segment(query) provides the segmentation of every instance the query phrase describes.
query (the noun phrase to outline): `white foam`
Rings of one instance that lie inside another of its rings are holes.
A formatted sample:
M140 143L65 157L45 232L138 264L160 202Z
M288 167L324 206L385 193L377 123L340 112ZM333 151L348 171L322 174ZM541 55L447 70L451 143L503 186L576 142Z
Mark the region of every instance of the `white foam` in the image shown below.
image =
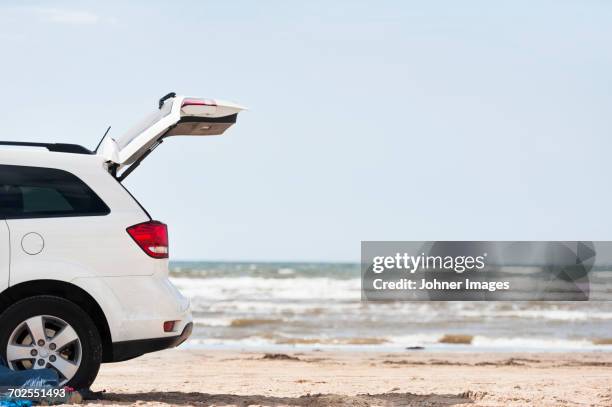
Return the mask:
M304 349L368 350L387 351L402 351L411 346L422 346L425 350L434 351L513 352L598 351L608 352L612 351L612 345L595 345L586 340L520 337L514 338L500 338L481 336L475 336L471 344L447 344L438 342L442 334L415 334L388 338L388 342L383 344L347 344L339 338L337 341L326 337L321 337L319 342L304 344L278 344L272 339L255 336L239 339L209 338L190 339L187 344L191 347L207 347L242 348L291 349L295 348Z
M193 319L194 324L207 327L226 327L231 326L233 319L229 318L217 317L198 317Z
M253 318L283 320L274 327L275 338L298 337L302 338L321 337L323 344L300 344L296 347L334 347L346 349L364 346L368 349L402 349L408 346L423 346L427 349L466 350L536 351L559 350L612 350L612 346L592 345L591 338L608 338L609 324L612 319L612 304L592 302L573 303L487 302L361 302L359 278L339 279L324 277L302 277L299 272L291 276L292 267L277 271L290 277L270 278L247 276L196 278L171 278L180 290L191 299L195 317L194 346L223 346L227 344L244 347L257 346L278 347L274 338L269 338L270 325L232 327L232 320ZM334 342L335 335L344 335L356 338L384 338L389 342L379 345L348 345ZM440 344L439 339L445 334L457 333L459 329L475 336L471 345ZM539 337L513 337L516 333L532 332ZM325 332L333 338L323 337Z
M584 339L579 339L575 340L571 339L553 338L524 337L506 338L498 338L482 336L475 336L472 342L472 346L479 348L490 348L516 350L606 350L611 347L598 345L594 345L591 341Z
M183 294L189 297L199 296L209 300L233 300L243 298L255 298L285 300L359 300L361 296L359 279L342 280L322 277L312 278L272 279L249 277L236 277L234 278L208 278L204 279L194 278L171 278L172 282L178 287Z
M605 320L612 320L612 312L592 312L591 310L585 311L580 310L558 309L526 309L504 310L487 309L465 310L459 311L456 315L477 318L494 318L507 317L520 318L539 319L565 321L592 320L592 319Z

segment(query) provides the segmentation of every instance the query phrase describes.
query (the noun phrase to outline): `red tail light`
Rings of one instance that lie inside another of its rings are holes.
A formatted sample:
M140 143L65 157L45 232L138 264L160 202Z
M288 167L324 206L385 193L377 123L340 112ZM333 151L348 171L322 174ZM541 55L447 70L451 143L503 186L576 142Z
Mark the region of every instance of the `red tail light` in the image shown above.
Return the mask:
M163 324L163 328L164 332L171 332L174 330L175 324L178 321L165 321Z
M169 249L168 244L168 238L167 227L164 223L157 221L150 221L131 226L126 230L129 234L145 253L151 257L160 259L163 258L168 258Z

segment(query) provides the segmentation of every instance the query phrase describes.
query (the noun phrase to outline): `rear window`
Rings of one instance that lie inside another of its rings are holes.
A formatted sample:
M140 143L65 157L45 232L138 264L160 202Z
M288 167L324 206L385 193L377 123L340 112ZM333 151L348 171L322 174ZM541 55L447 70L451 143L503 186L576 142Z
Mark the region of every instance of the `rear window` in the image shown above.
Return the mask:
M0 165L0 218L10 219L71 216L98 216L110 213L109 209L93 190L77 177L70 173L59 169L36 167Z

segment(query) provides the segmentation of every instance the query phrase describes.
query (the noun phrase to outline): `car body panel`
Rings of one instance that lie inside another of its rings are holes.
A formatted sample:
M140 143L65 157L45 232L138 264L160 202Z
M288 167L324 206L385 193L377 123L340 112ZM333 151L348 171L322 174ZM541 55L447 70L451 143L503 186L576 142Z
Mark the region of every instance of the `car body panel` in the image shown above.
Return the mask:
M71 283L87 291L98 303L107 317L108 322L113 342L118 342L152 338L177 336L192 319L189 307L189 302L171 283L163 272L150 277L138 276L112 277L99 278L81 277L74 279ZM178 321L175 325L175 329L171 332L164 332L162 327L164 321Z
M7 288L9 283L10 248L9 231L6 221L0 219L0 291L1 291Z

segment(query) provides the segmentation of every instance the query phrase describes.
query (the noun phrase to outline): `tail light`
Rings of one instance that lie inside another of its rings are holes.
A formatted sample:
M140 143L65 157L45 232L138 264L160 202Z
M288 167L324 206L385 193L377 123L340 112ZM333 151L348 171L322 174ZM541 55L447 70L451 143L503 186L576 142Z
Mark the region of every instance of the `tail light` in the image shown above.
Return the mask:
M157 221L149 221L143 223L137 224L127 228L127 232L146 254L154 258L168 258L169 251L167 227L164 223Z

